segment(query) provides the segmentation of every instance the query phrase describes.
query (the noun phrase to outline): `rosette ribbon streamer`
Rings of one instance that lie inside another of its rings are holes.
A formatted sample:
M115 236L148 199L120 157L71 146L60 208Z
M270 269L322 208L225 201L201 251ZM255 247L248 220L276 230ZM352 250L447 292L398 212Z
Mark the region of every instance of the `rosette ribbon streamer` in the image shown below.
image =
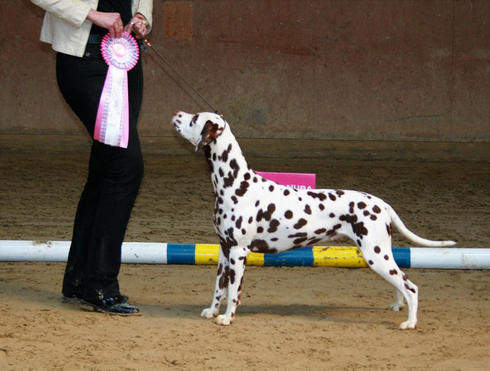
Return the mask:
M129 140L129 111L128 88L128 79L127 72L137 64L139 56L139 51L137 41L129 34L125 32L120 38L111 38L109 34L105 35L101 43L101 50L103 58L109 66L99 103L95 126L94 139L111 146L127 148Z

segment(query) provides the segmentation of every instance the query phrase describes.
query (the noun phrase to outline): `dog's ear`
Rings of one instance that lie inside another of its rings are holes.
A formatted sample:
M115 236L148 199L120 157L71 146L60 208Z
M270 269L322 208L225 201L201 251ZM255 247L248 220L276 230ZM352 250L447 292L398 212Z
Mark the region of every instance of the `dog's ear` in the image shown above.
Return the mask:
M205 123L205 124L201 132L201 136L196 146L196 151L201 150L202 150L203 146L207 145L218 137L223 129L219 127L219 125L209 120Z

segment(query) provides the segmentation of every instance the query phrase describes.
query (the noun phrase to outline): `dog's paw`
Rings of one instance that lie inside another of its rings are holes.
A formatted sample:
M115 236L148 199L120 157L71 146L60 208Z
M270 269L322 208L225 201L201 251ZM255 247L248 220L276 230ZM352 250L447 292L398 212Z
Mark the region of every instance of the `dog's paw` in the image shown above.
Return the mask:
M212 318L217 317L219 312L215 309L211 308L205 308L201 313L201 317L209 319Z
M401 303L396 301L396 302L390 304L387 308L388 310L397 311L398 311L402 310L405 306L405 305L402 301Z
M401 330L412 330L416 329L417 325L417 321L406 321L401 324L399 328Z
M224 315L219 315L216 319L216 323L220 325L226 326L230 325L233 321L232 317L231 317Z

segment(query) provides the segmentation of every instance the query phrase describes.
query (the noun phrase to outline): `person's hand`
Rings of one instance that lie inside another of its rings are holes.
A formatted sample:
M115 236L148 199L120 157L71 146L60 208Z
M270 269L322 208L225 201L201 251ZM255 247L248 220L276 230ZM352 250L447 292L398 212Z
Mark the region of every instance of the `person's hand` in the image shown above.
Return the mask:
M126 26L124 30L129 33L133 32L133 27L140 33L144 36L146 36L148 29L145 22L141 17L136 16L131 19L130 23ZM137 39L141 39L141 38L136 32L136 37Z
M87 19L92 22L96 25L102 28L108 29L109 33L112 38L116 37L117 38L121 37L124 30L123 23L119 13L113 13L99 12L93 9L88 13Z

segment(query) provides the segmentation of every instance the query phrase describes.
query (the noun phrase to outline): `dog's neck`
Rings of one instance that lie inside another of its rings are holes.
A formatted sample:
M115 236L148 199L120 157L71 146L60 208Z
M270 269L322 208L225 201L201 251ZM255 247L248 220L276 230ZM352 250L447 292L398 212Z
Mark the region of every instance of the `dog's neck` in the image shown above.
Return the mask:
M243 182L245 174L250 170L248 164L236 139L228 126L225 129L217 138L204 148L204 152L207 160L214 189L216 195L220 196L222 192L230 191L240 187L241 182Z

